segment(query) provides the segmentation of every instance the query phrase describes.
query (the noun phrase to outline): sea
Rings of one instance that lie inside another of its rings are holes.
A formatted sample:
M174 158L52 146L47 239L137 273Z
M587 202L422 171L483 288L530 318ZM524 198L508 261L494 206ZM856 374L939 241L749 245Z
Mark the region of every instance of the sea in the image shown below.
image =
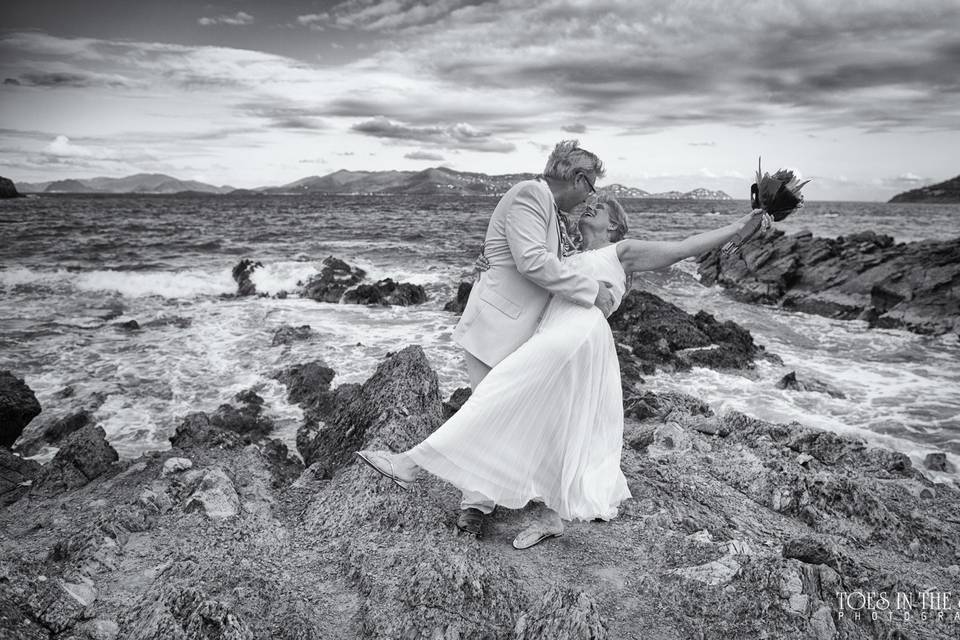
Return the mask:
M253 388L265 399L265 411L277 424L276 435L292 447L303 415L272 375L287 365L321 359L338 372L333 385L367 380L385 355L411 344L421 344L438 376L444 397L468 383L462 356L450 337L459 317L442 309L469 274L497 198L445 196L44 195L0 202L0 366L25 379L49 416L67 412L99 394L101 402L93 415L123 459L170 447L168 439L183 416L192 411L213 411L240 391ZM900 330L869 329L864 321L844 321L734 301L719 287L704 287L691 258L664 270L637 275L633 283L693 313L701 309L746 327L783 365L761 360L753 371L730 373L703 369L647 376L645 385L653 391L674 390L700 396L717 412L735 410L778 423L798 422L848 435L908 454L919 468L927 453L941 451L960 469L960 343L956 335L924 336ZM960 205L891 204L868 202L810 202L779 225L789 234L806 230L826 238L867 230L891 235L899 242L960 237ZM296 296L297 284L313 276L326 256L335 256L367 271L370 279L388 278L423 285L430 300L411 307L381 307L320 303ZM748 202L626 200L632 237L654 240L678 239L731 222L748 211ZM776 382L790 370L841 389L847 398L777 389ZM264 297L236 298L231 268L244 257L262 262L251 278ZM313 339L271 347L272 334L283 324L312 326ZM957 475L925 471L934 480L957 482ZM142 329L130 332L117 325L135 319ZM33 457L44 462L56 452L49 446Z

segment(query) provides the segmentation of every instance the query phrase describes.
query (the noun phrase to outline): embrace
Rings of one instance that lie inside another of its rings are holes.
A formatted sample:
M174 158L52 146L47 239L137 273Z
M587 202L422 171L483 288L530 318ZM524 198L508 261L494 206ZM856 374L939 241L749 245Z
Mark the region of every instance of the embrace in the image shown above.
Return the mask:
M542 176L516 184L499 200L489 223L483 247L482 272L472 291L453 337L464 350L472 394L460 410L422 442L405 452L363 451L357 453L366 463L404 489L424 469L463 491L457 527L480 536L483 518L497 505L517 510L531 501L544 502L549 515L518 533L512 545L521 550L563 533L563 520L609 520L617 516L619 503L631 496L620 466L623 432L623 405L619 364L611 330L606 319L618 306L627 289L627 273L663 268L750 234L763 210L755 210L734 223L678 241L644 241L627 238L627 215L617 199L595 192L594 183L606 173L599 158L573 141L562 141L552 150ZM578 208L583 209L575 228L569 233L562 214Z

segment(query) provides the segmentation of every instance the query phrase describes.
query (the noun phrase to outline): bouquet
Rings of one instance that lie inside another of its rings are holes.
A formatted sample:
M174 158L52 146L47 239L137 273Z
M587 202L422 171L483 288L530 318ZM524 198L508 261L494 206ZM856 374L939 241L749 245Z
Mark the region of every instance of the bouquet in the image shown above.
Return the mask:
M762 212L758 222L746 235L729 242L722 247L722 253L727 256L738 250L758 231L766 232L773 221L782 221L795 210L803 205L802 189L810 180L802 181L792 170L780 169L772 175L762 172L758 160L757 180L751 187L751 207Z

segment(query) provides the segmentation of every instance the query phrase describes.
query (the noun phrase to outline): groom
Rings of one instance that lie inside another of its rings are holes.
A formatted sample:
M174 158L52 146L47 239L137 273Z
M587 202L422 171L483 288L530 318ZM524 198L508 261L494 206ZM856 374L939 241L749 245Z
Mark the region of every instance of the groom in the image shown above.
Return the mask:
M616 302L606 284L576 272L561 262L566 236L566 227L559 211L569 212L595 191L594 184L606 171L597 155L579 147L576 139L559 142L549 156L542 176L516 184L501 198L489 222L482 252L489 265L475 284L452 338L464 348L470 385L474 390L492 368L532 336L552 294L561 296L584 306L597 306L608 316ZM466 532L481 536L483 516L492 512L494 504L479 494L464 491L457 526Z

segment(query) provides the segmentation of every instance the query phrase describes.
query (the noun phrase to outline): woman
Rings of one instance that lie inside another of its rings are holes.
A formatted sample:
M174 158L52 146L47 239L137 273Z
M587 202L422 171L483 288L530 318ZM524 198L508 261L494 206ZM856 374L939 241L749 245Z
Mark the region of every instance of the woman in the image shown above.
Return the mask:
M480 493L502 507L519 509L532 500L544 502L550 515L519 533L512 544L521 550L563 533L563 520L608 520L616 517L620 501L631 497L620 465L623 431L623 410L619 365L611 330L602 312L555 297L549 303L535 335L500 363L486 376L459 411L420 444L398 455L388 451L362 451L357 453L366 463L405 489L422 468L462 489ZM586 274L610 284L618 305L625 292L628 273L662 268L748 235L759 223L762 211L758 209L732 224L679 241L646 241L626 239L627 216L615 198L601 194L588 203L578 222L582 252L565 258Z

